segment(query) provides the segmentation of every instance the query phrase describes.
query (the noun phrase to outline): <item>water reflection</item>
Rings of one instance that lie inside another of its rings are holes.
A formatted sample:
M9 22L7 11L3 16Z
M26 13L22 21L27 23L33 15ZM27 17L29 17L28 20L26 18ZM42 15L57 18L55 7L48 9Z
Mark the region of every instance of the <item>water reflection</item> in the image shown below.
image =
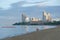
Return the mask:
M36 29L42 30L50 28L55 28L57 26L50 26L46 25L48 26L44 25L22 25L18 26L12 26L16 28L5 28L1 27L0 30L0 38L10 37L18 35L21 35L32 32L38 30ZM5 25L5 27L6 27L6 26ZM9 25L9 27L10 27L10 26Z
M26 33L36 31L38 28L38 30L42 30L51 28L55 28L57 26L53 26L43 25L39 26L41 25L31 25L33 26L29 25L30 26L26 25L22 26L24 25L21 26L21 27L24 31Z

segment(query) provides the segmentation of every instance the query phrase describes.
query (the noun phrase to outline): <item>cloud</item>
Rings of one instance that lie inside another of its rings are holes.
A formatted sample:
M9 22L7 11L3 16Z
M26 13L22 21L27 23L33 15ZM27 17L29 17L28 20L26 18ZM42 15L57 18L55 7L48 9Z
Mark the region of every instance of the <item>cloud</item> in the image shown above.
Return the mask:
M27 4L22 5L22 7L26 7L33 6L60 6L60 4L59 0L51 0L49 1L45 1L35 2L31 3L31 2Z
M6 10L0 10L0 25L9 25L13 23L21 21L21 14L22 14L22 12L26 12L27 15L29 15L29 16L33 17L33 16L35 17L39 15L40 16L40 12L42 12L41 10L45 9L47 11L51 12L51 13L54 13L55 12L57 16L59 16L60 17L58 14L60 13L60 11L59 11L60 9L59 9L60 7L56 7L56 8L55 7L47 7L47 8L43 8L42 7L40 8L40 6L48 6L48 5L50 6L50 5L54 5L54 3L55 3L56 6L58 3L56 3L57 1L53 1L51 2L51 1L42 1L41 2L39 1L39 2L31 2L32 1L28 2L28 1L21 2L21 1L18 2L16 3L15 2L8 3L7 5L5 1L5 4L3 3L0 5L2 7L2 6L5 6L3 8L7 8L7 6L11 6L11 8ZM34 14L37 13L38 10L38 14ZM10 5L12 3L13 5ZM36 7L36 6L39 6L39 7ZM56 13L56 10L58 13ZM30 7L31 5L32 7ZM2 9L1 7L0 9ZM53 2L55 2L53 3ZM23 8L23 7L25 7ZM29 7L27 8L27 7ZM2 5L3 4L3 5ZM1 5L2 5L2 6ZM55 10L55 11L54 10ZM34 15L35 15L35 16ZM40 17L39 18L40 18Z
M20 0L0 0L0 8L7 9L11 7L10 5L13 3L15 3L19 1L22 1Z
M60 6L60 0L0 0L0 8L7 9L11 7L11 4L21 1L24 1L28 3L24 3L23 5L20 6L24 7L35 6L35 5L38 6Z
M30 3L22 5L22 7L26 7L33 6L40 5L38 6L42 6L47 2L33 2L35 3Z
M26 0L24 1L31 2L37 2L46 1L48 0Z

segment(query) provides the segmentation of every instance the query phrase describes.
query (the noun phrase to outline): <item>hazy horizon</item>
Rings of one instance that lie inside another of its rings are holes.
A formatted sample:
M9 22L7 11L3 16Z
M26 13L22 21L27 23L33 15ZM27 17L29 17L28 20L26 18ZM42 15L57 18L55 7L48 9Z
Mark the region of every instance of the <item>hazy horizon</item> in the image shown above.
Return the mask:
M11 25L16 22L20 22L21 20L21 14L24 13L28 16L31 17L35 17L42 18L42 13L45 9L46 12L50 12L51 13L51 17L54 18L60 18L60 1L58 0L49 0L51 1L47 0L0 0L0 25Z

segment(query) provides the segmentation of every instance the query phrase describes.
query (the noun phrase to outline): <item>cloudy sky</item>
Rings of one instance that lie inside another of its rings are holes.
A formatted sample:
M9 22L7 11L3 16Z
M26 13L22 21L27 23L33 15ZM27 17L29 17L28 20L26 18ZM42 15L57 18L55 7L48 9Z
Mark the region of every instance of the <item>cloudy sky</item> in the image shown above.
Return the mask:
M19 3L23 5L19 5L24 8L26 7L39 6L37 7L46 6L60 6L60 0L0 0L0 25L7 25L11 24L15 22L18 22L19 18L17 16L19 15L16 11L15 15L13 11L14 11L14 10L10 12L10 10L11 10L13 5L12 4L22 1L26 2L23 4L24 3ZM14 7L13 6L13 8L14 8ZM16 10L17 10L17 9L16 8ZM18 20L17 21L17 19L18 19Z
M0 8L4 8L5 9L10 8L12 3L15 3L20 1L24 1L29 2L27 5L27 3L22 6L25 7L37 5L40 5L41 7L42 4L46 6L60 6L60 0L0 0ZM36 2L37 2L37 3L36 4ZM38 4L38 2L39 2L39 3Z

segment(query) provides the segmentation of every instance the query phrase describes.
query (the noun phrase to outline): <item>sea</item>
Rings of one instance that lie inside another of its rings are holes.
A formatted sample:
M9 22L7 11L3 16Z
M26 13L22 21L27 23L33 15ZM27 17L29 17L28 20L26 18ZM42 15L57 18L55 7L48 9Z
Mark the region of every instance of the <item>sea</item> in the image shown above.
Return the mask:
M37 31L37 29L41 30L39 31L47 29L54 28L57 26L53 25L13 25L15 26L12 25L10 26L0 26L0 39L11 37L19 35L21 35L29 33L36 31Z

